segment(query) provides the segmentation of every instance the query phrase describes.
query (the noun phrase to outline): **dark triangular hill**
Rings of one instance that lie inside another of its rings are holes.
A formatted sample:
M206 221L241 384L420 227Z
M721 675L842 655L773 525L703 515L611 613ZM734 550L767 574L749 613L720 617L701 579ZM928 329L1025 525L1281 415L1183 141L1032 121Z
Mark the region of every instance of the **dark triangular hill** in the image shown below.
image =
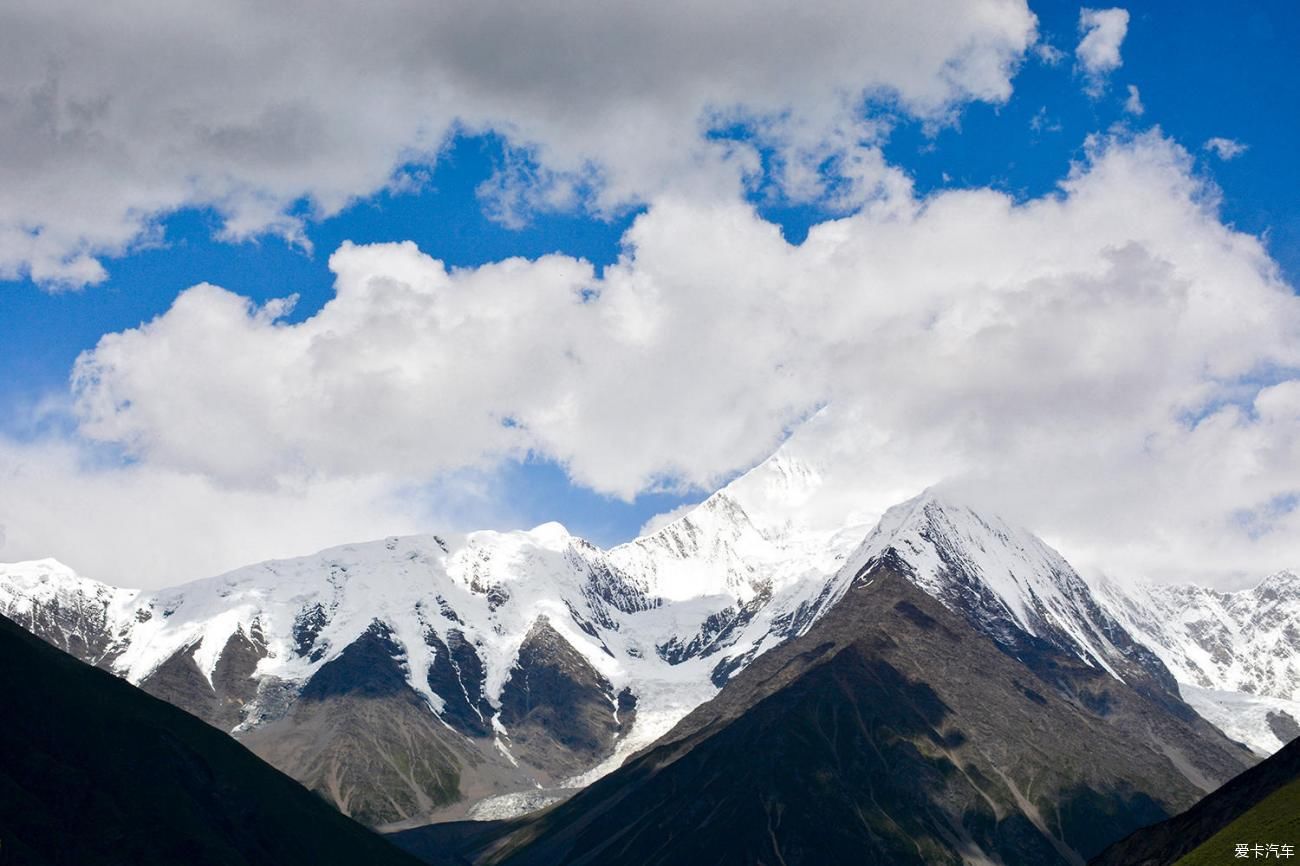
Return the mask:
M1193 714L1177 712L1074 657L1043 648L1028 666L886 565L876 564L828 615L802 637L765 654L649 750L576 796L527 822L503 824L490 833L460 835L463 855L480 864L741 864L955 864L965 862L1078 866L1113 840L1185 807L1251 762L1250 754ZM417 851L422 831L410 831L399 842Z
M1157 825L1140 830L1109 848L1092 862L1093 866L1170 866L1185 856L1192 861L1203 853L1207 862L1229 862L1234 860L1235 844L1289 844L1300 854L1300 739L1296 739L1260 764L1244 772L1181 814Z
M116 866L276 866L334 864L404 865L417 862L353 821L247 751L227 735L188 714L54 648L0 616L0 863Z

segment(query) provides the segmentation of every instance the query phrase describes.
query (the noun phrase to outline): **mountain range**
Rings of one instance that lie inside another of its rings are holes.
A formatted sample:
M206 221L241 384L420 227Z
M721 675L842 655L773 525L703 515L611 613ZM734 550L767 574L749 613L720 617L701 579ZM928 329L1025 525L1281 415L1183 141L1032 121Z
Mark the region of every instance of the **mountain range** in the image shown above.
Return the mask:
M455 850L462 863L531 864L820 863L917 864L1002 863L1079 864L1116 838L1185 808L1250 763L1250 756L1150 679L1126 685L1098 663L1022 631L1005 643L979 627L979 618L953 612L918 585L909 565L891 545L849 564L850 583L839 603L804 634L762 655L648 750L566 801L527 819L489 827L457 843L457 826L439 825L395 835L396 842L420 855Z
M1115 762L1132 763L1131 749L1154 750L1160 769L1140 778L1114 771L1098 784L1127 804L1148 821L1178 811L1255 760L1200 719L1201 715L1262 757L1293 736L1300 709L1300 578L1286 571L1240 593L1085 580L1061 555L1031 533L940 487L900 503L875 521L852 505L852 487L796 437L769 459L666 526L632 542L604 551L550 523L532 530L396 537L255 565L167 590L141 591L104 586L50 560L0 566L0 612L53 644L231 733L252 751L364 823L390 830L464 818L510 818L563 800L619 767L657 765L684 742L710 744L754 724L748 708L788 703L808 713L802 698L746 672L800 656L820 629L834 648L784 670L805 685L850 666L853 699L892 700L912 685L925 685L959 722L939 724L924 713L908 721L910 738L947 737L952 724L983 748L1010 748L1014 734L981 717L986 736L970 736L975 694L1041 713L1031 724L1075 726L1086 741L1110 742ZM947 672L907 664L882 647L893 629L917 646L949 631L1006 675L985 683L982 668L949 683ZM971 782L998 821L1015 812L1067 862L1082 855L1073 837L1019 802L1031 779L1013 777L995 795ZM745 712L701 726L698 714L716 712L729 688ZM984 779L1008 772L1005 759L984 763L960 754ZM863 602L888 587L888 604ZM946 804L941 823L964 820ZM1117 818L1107 832L1133 829Z

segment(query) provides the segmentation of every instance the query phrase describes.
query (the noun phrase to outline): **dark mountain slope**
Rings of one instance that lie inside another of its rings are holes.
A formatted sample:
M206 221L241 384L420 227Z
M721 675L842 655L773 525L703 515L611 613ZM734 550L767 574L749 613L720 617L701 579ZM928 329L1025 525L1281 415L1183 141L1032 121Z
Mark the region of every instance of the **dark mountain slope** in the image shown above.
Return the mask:
M501 825L498 834L468 834L464 856L492 864L785 864L856 863L901 864L986 863L1077 864L1134 828L1183 808L1251 762L1248 753L1192 714L1177 713L1074 657L1040 647L1031 668L887 566L876 563L829 614L802 637L765 654L650 749L595 785L526 823ZM411 831L400 842L416 850L421 831Z
M534 623L519 650L516 662L501 692L501 721L507 726L514 752L520 760L539 770L539 777L552 783L580 773L613 752L615 738L627 731L632 717L631 708L619 700L609 682L560 635L543 615ZM623 713L621 724L617 713L610 712L614 707Z
M1295 740L1263 762L1242 773L1183 813L1162 823L1140 830L1109 848L1093 861L1094 866L1167 866L1178 862L1186 855L1200 855L1202 847L1209 862L1227 862L1234 859L1234 844L1239 843L1287 843L1300 852L1300 740Z
M470 738L429 713L426 699L414 691L407 681L405 654L388 627L376 620L361 637L320 668L304 687L286 715L242 734L240 740L257 755L292 776L347 815L371 826L397 823L429 814L458 800L467 786L478 797L526 786L527 777L490 748L491 740Z
M406 864L416 862L254 756L228 736L188 714L54 648L0 616L0 859L0 863L120 866L254 866L302 864Z

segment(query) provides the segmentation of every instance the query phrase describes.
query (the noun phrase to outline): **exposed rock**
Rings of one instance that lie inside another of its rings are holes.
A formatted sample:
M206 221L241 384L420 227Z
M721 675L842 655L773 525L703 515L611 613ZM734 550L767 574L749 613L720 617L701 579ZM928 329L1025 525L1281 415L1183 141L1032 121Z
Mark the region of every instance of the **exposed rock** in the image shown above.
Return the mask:
M512 751L519 758L554 780L578 774L612 754L614 742L622 727L615 715L618 704L612 685L552 627L544 616L537 619L520 648L516 662L502 690L500 720L509 732Z

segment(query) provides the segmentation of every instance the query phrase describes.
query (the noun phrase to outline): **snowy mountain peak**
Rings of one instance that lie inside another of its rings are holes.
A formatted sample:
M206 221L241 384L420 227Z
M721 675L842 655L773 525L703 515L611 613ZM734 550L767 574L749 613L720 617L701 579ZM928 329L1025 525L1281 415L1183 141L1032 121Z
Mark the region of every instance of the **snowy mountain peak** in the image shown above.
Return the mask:
M933 488L888 510L850 561L858 574L885 558L902 564L913 582L1014 653L1021 654L1044 642L1128 682L1138 679L1152 682L1168 692L1175 689L1172 676L1149 651L1139 645L1095 599L1088 585L1059 553L1026 529L981 510L950 492Z
M115 623L138 595L138 590L116 588L78 575L74 570L54 558L0 565L0 610L25 628L41 635L51 643L84 659L98 662L113 653L115 646Z
M1270 754L1300 733L1300 576L1289 570L1272 574L1255 586L1231 593L1194 585L1171 585L1134 582L1124 585L1107 579L1096 582L1101 601L1126 628L1160 657L1178 680L1182 697L1206 718L1262 754Z
M1281 602L1300 601L1300 574L1291 570L1281 570L1267 577L1251 591L1256 598L1272 602Z
M729 483L720 494L737 504L748 516L751 522L769 535L782 535L800 520L805 506L826 483L819 467L805 456L798 454L795 444L786 443L769 458Z
M806 422L769 457L723 487L694 508L654 532L611 550L609 560L648 591L673 601L706 596L730 597L737 605L751 604L756 598L802 592L812 585L814 593L838 568L871 528L875 514L845 513L841 505L857 486L851 479L833 480L829 475L818 436L825 424L824 411Z
M53 558L40 559L11 563L0 563L0 592L18 590L48 594L57 592L61 587L98 587L103 585L79 576L72 568Z
M1063 558L1036 536L993 515L981 514L969 505L931 488L914 498L889 509L864 544L868 557L891 545L915 570L916 583L939 598L952 590L950 583L957 572L975 579L992 593L994 600L1027 632L1035 635L1040 603L1058 598L1063 590L1078 592L1077 576Z

